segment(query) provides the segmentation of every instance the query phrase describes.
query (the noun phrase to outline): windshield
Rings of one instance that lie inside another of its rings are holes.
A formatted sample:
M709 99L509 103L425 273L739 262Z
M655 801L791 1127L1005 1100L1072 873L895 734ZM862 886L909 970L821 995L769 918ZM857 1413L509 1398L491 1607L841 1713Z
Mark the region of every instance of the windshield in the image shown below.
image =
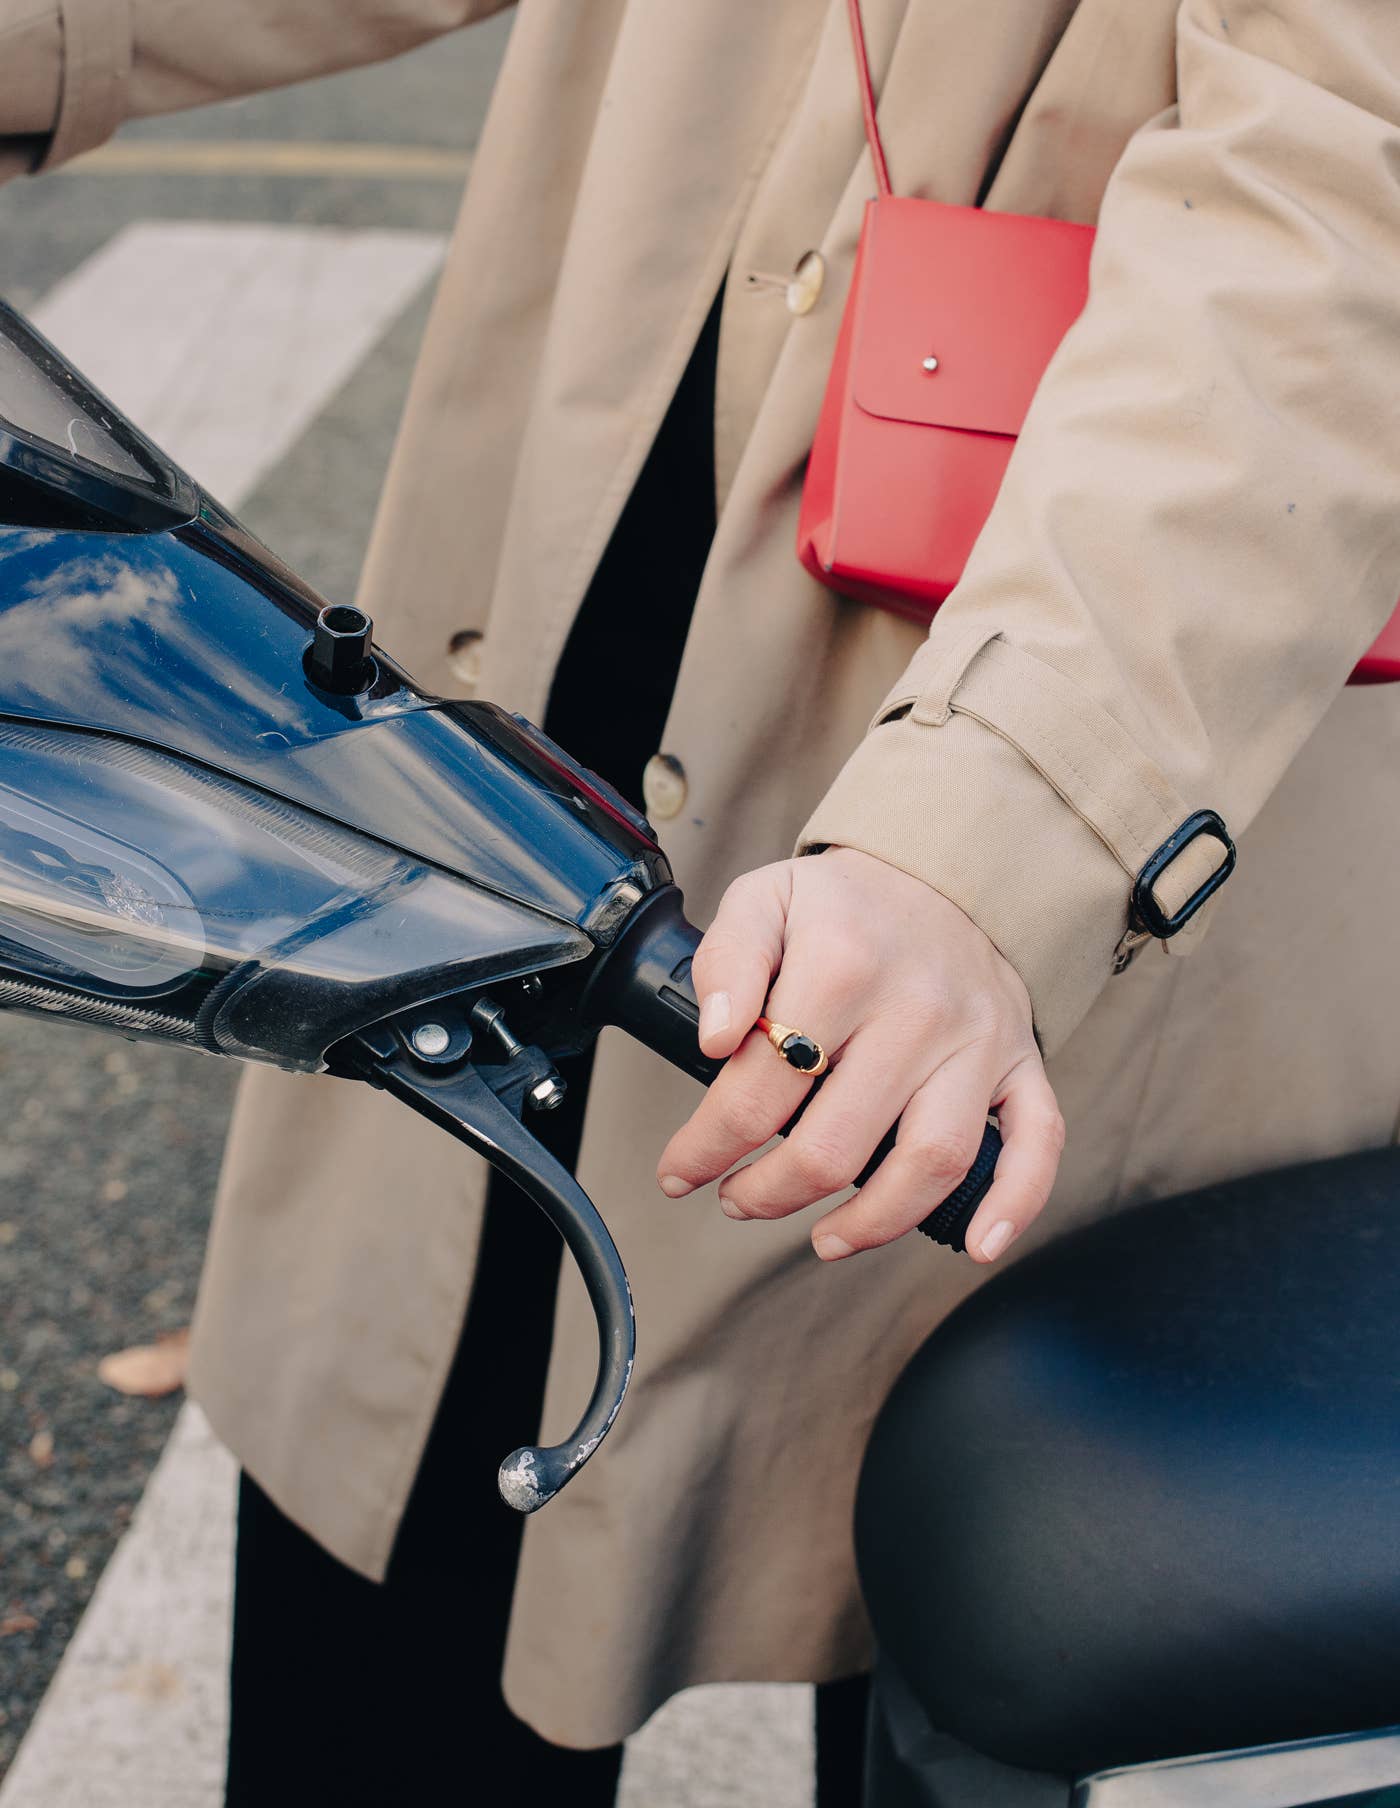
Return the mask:
M142 461L129 428L19 317L7 309L0 316L0 420L57 451L75 456L109 473L154 487L161 480L153 461Z
M166 518L184 486L176 470L16 312L0 302L0 525L113 526L142 529L155 524L153 510ZM187 513L182 496L175 513Z

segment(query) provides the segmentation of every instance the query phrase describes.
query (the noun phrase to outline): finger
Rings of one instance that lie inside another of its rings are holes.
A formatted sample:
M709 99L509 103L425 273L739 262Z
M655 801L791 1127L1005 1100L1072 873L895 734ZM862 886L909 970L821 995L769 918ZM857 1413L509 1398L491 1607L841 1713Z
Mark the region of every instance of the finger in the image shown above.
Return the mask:
M962 1182L976 1157L996 1079L986 1051L980 1048L956 1055L942 1065L913 1096L904 1110L894 1147L869 1181L852 1197L819 1221L812 1231L813 1247L823 1260L834 1260L891 1242L919 1224Z
M1013 1070L995 1107L1004 1144L992 1185L969 1225L965 1240L968 1253L981 1262L992 1262L1019 1237L1043 1209L1055 1182L1065 1138L1065 1128L1055 1095L1038 1056L1030 1055Z
M843 1190L855 1180L934 1063L925 1044L921 1046L879 1024L857 1032L842 1052L840 1061L820 1087L793 1132L778 1146L724 1182L720 1197L745 1217L770 1219L785 1216Z
M670 1197L678 1197L728 1172L739 1161L764 1145L788 1122L812 1086L811 1078L786 1063L761 1034L753 1034L727 1063L688 1122L672 1140L658 1165L658 1182ZM767 1007L769 1015L800 1008L797 1026L818 1039L830 1057L839 1052L868 1008L869 975L874 963L863 949L808 935L795 938L782 954L782 967ZM748 876L758 880L779 868ZM752 1015L765 1008L761 998Z
M700 1006L699 1040L703 1054L716 1059L732 1055L762 1012L767 993L782 960L786 920L791 891L790 865L786 862L747 873L730 885L692 960L691 977Z
M791 1117L812 1083L777 1056L765 1037L755 1030L728 1061L687 1123L674 1135L658 1163L658 1182L669 1197L680 1197L726 1173L738 1161L769 1141Z

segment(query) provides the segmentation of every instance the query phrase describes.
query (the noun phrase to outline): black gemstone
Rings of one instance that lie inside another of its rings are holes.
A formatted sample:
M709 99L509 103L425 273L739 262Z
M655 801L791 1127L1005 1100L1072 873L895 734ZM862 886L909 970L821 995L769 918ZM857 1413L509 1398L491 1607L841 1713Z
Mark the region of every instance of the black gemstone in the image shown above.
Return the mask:
M806 1035L795 1033L783 1040L781 1051L790 1065L802 1072L810 1071L821 1065L822 1051L818 1043Z

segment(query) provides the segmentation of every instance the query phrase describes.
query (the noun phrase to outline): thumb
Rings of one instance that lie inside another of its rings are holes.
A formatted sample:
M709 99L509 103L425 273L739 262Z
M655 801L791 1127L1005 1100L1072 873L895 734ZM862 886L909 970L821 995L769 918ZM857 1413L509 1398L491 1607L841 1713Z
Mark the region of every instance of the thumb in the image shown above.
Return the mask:
M787 913L791 895L791 862L782 862L741 876L730 885L692 961L692 977L700 1007L699 1041L703 1054L716 1059L733 1054L760 1014L782 959Z

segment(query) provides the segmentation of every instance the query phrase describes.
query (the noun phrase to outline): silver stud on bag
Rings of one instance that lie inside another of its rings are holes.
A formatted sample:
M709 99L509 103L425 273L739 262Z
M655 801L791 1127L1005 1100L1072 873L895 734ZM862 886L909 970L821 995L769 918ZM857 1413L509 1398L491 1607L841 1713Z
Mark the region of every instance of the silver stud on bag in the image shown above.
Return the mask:
M931 355L926 357L922 361L922 367L924 371L931 374L937 371L939 367L939 361L937 357Z

